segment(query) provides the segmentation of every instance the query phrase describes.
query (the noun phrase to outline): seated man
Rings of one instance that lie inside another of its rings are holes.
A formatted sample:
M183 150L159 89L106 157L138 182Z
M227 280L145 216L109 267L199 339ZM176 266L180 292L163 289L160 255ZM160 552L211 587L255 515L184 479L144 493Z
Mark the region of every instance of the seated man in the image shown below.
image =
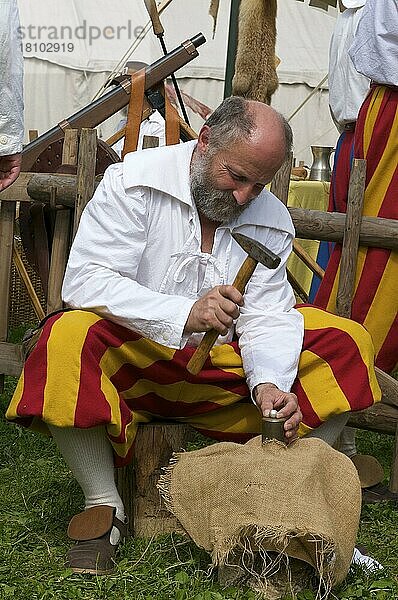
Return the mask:
M373 369L373 347L367 333L360 325L309 306L294 309L295 299L286 277L286 262L291 250L294 230L287 208L263 187L270 182L292 148L291 130L281 115L265 104L234 97L225 100L202 127L197 141L127 154L124 162L110 167L85 210L72 248L63 285L63 300L74 310L49 316L36 347L29 357L7 413L7 419L51 432L85 495L85 511L72 519L68 534L78 542L69 552L66 564L78 572L103 573L110 571L117 546L124 533L125 511L114 482L113 466L128 463L138 425L154 419L172 419L189 423L210 438L243 442L260 432L262 414L268 416L271 408L289 419L285 423L286 440L314 431L332 444L351 410L363 409L381 398ZM230 235L234 229L266 245L282 259L275 271L258 264L243 297L231 284L246 254ZM185 368L203 333L215 327L221 336L200 373L194 377Z

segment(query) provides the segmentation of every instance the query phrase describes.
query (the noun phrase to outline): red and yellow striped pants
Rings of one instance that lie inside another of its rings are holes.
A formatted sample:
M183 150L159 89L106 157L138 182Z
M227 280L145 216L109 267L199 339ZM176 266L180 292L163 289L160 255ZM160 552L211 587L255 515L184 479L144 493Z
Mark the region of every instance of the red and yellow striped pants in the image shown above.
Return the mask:
M363 215L394 219L398 219L398 90L374 84L360 110L355 130L352 155L356 158L366 158L367 164L366 184ZM398 252L385 249L360 247L358 255L354 296L353 295L351 318L360 323L370 332L375 347L376 357L376 365L387 372L393 371L398 365ZM336 244L326 269L325 275L313 304L335 313L341 252L341 244ZM347 146L338 162L332 185L334 205L332 209L341 212L346 212L351 155ZM350 137L346 137L349 144Z
M202 371L196 377L187 372L186 365L195 349L191 347L175 350L150 341L119 325L86 311L71 311L54 315L46 322L36 347L28 358L6 415L10 420L45 432L47 423L60 427L84 428L105 426L115 454L115 464L120 465L129 461L138 425L154 419L171 419L189 423L206 435L215 439L244 442L260 432L260 413L252 402L245 380L237 342L214 347ZM301 436L333 415L352 410L361 410L381 398L373 367L374 351L369 335L359 324L304 304L300 309L305 321L305 335L298 376L293 388L298 397L304 420L299 429Z

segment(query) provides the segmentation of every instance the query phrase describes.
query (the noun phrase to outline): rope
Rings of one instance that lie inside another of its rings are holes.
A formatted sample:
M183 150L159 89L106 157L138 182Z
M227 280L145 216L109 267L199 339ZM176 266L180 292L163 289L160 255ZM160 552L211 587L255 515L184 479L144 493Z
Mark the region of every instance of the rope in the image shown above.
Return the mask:
M287 119L288 122L296 115L312 96L320 89L323 84L328 78L328 74L327 73L324 77L316 86L312 91L304 100L294 111Z
M107 83L112 80L113 76L118 73L124 65L127 60L136 49L139 45L144 39L152 27L152 23L150 19L146 24L138 38L136 38L114 68L110 75L95 95L91 101L94 101L101 95L105 88ZM168 6L173 0L163 0L158 7L158 13L161 14Z

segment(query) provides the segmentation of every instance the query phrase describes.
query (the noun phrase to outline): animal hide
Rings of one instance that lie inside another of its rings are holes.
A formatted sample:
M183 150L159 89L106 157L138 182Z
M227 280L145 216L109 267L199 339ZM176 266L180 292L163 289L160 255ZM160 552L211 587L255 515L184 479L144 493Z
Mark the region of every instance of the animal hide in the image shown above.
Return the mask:
M219 8L219 1L221 0L211 0L210 6L209 9L209 14L213 19L213 37L214 39L216 27Z
M276 72L276 60L275 53L277 0L241 0L239 15L238 42L235 64L235 72L232 82L232 94L242 96L270 104L271 98L278 86L278 80Z

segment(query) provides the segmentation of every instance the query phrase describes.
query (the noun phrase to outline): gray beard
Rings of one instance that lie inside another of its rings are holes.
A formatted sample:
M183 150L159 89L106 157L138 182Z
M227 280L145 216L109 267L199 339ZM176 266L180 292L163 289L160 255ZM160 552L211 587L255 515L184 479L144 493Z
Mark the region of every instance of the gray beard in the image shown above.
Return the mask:
M228 191L222 191L213 189L211 178L209 175L209 167L211 160L211 156L200 158L197 156L192 159L190 178L190 191L198 211L210 220L224 224L237 218L249 204L242 205L238 205L232 193Z

